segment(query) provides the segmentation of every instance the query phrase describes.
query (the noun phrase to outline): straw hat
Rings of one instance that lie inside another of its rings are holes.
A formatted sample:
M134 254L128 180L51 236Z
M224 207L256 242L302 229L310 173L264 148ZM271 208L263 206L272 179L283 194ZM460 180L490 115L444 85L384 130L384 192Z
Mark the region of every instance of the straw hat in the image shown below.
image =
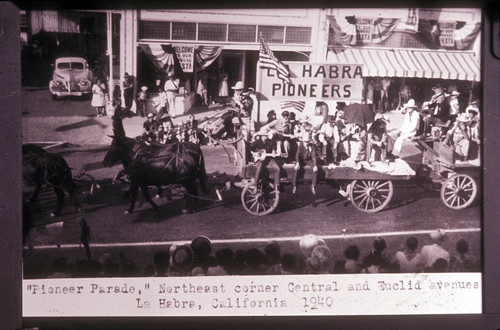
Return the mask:
M432 240L436 242L440 242L444 240L445 236L445 232L441 229L437 229L436 231L430 233L430 236Z
M242 81L238 81L235 85L236 86L232 86L231 89L236 90L242 90L244 89L244 85Z
M147 91L148 89L148 87L144 86L142 86L141 89L143 91Z
M415 101L414 99L409 99L409 100L405 105L404 103L404 108L417 108L417 104L416 106Z

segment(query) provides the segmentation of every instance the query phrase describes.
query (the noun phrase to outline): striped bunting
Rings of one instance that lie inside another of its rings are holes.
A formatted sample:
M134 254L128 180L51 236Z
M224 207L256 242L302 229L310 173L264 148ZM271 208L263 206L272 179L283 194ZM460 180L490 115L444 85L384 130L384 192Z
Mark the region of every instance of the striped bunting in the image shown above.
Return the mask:
M292 108L300 112L302 112L304 109L305 105L305 101L282 101L280 104L281 108L284 109L288 108Z
M261 37L260 50L259 57L260 67L263 68L275 69L277 73L278 78L279 78L285 83L291 84L290 74L289 70L276 58L271 50L268 45L264 41Z

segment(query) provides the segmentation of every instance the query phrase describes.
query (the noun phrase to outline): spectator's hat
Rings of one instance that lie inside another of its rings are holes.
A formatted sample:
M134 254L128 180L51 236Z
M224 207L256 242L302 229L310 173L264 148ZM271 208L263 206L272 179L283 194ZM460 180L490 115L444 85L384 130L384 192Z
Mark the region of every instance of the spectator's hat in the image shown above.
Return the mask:
M276 114L275 110L271 110L267 113L267 117L276 116Z
M173 252L172 257L172 263L177 269L182 271L187 270L192 266L194 258L194 254L190 247L186 245L180 245L182 246L177 246Z
M430 233L430 236L432 240L436 242L440 242L444 240L445 236L445 232L441 229L437 229L437 230Z
M244 89L244 85L242 81L238 81L235 85L231 87L231 89L236 90L242 90Z
M155 116L154 115L153 113L148 113L147 116L147 118L151 118Z
M458 122L467 123L471 120L470 119L466 113L460 113L457 118L457 120Z
M466 111L467 113L471 113L472 112L477 115L479 115L479 110L477 104L477 102L473 101L475 102L471 102L471 104L467 106Z
M128 73L129 72L125 72L124 74L124 78L129 78L130 77Z
M311 254L313 250L316 246L322 245L326 245L326 244L323 239L320 238L315 235L311 234L306 234L300 239L299 244L300 249L304 256L307 257L311 256Z
M435 96L438 96L444 94L444 89L441 87L434 87L433 89Z
M331 254L330 249L325 245L318 245L312 250L311 255L309 259L309 265L313 270L322 272L327 270L330 262Z
M407 103L405 104L404 105L405 110L407 108L417 108L417 106L414 99L409 99Z
M209 255L212 249L212 245L210 240L208 237L204 236L199 236L192 240L191 245L190 245L193 252L196 257L205 257Z
M452 91L450 95L453 96L457 96L457 97L461 94L457 91Z
M144 86L142 86L141 89L143 91L147 91L148 89L148 87Z

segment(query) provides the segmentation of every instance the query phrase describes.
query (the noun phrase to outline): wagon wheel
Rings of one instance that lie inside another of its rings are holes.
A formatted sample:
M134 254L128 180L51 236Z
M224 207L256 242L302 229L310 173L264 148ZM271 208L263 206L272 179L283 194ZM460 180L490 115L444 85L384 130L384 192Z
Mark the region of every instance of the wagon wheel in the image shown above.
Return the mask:
M441 199L446 206L452 209L459 210L468 207L474 200L477 194L477 185L474 179L470 176L466 174L456 174L446 179L441 188L441 194L440 192Z
M241 194L241 198L242 204L246 211L254 215L261 216L269 214L275 210L279 202L279 193L276 188L272 182L266 180L262 180L258 185L248 184L245 186Z
M439 191L440 189L440 185L434 182L430 176L432 172L432 168L429 165L425 164L421 164L416 171L416 174L417 182L419 186L426 190L433 191Z
M383 209L389 204L393 194L393 185L391 181L387 180L353 180L350 186L349 192L350 196L350 200L357 209L367 213L374 213Z

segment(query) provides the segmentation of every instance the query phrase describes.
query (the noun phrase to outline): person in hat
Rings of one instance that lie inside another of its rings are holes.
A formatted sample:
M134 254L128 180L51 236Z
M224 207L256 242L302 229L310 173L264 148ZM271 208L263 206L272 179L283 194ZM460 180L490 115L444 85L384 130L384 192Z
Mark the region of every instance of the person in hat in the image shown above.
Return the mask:
M393 137L395 139L392 151L388 150L395 156L399 156L402 148L403 142L414 137L417 133L420 123L421 118L418 111L417 112L418 107L415 103L415 99L410 99L403 107L405 113L402 125Z
M144 86L142 86L140 91L137 96L137 103L138 107L137 112L142 118L146 116L147 112L147 103L149 98L148 87Z
M145 140L150 141L156 141L157 122L156 122L154 118L154 114L148 112L147 119L143 124L143 132L142 136Z
M436 125L440 126L444 126L448 125L450 117L450 106L446 99L445 91L440 87L435 87L434 90L434 94L429 102L428 107L430 112L424 119L424 137L430 136L431 132L431 127Z
M302 236L300 240L299 241L299 246L300 250L302 253L303 257L308 258L310 257L313 250L316 246L322 245L326 246L326 242L321 238L313 234L307 234L303 236Z
M298 135L298 146L295 157L296 163L294 167L294 176L292 180L294 194L296 193L298 181L299 169L308 163L312 165L313 173L311 185L311 193L316 194L315 188L317 184L317 178L319 169L318 164L318 147L316 137L316 131L307 119L303 119L301 122L301 129Z
M263 129L253 135L255 140L251 143L250 149L254 157L254 160L257 165L255 175L250 184L256 185L261 178L261 174L264 168L270 169L273 174L274 180L274 185L277 192L282 192L283 189L280 183L281 162L279 158L281 154L281 148L279 143L273 138L274 134L270 129Z
M444 143L453 147L454 151L454 155L457 163L463 162L467 162L468 158L470 143L470 138L469 133L468 124L470 120L466 113L461 113L457 118L456 122L452 129L449 131L447 133Z
M374 157L375 162L379 160L383 162L386 160L389 147L389 137L386 130L386 121L382 118L377 118L372 124L368 130L367 135L367 142L366 161L370 163L373 150L375 152Z
M454 123L460 111L460 104L459 99L460 93L457 91L452 91L450 95L449 94L450 114L450 120Z
M132 106L134 90L134 81L133 77L130 76L129 73L125 72L122 83L123 95L124 100L125 104L125 110L128 114Z
M175 80L173 75L169 74L167 80L164 85L164 89L167 97L168 111L171 117L174 118L176 117L175 101L179 87Z
M444 259L449 265L450 259L450 253L441 246L446 239L446 234L442 229L438 229L430 233L430 237L433 243L432 244L423 246L420 252L422 256L422 262L425 268L431 268L434 264L436 260L440 259Z
M318 133L318 141L322 146L322 150L321 154L324 161L338 165L338 146L340 138L339 128L335 124L336 121L335 116L329 115L327 123L324 123L321 127ZM328 150L332 151L331 152L331 158L327 160L328 156Z
M202 235L197 237L192 240L190 246L194 254L194 261L193 266L204 266L206 262L206 259L210 254L212 250L212 245L211 240L206 236Z
M304 274L329 274L329 270L331 257L331 252L329 248L325 245L317 245L311 252L310 257L306 259L306 269L304 270Z
M470 121L469 122L469 130L471 142L473 142L479 146L481 144L480 137L480 121L479 110L476 102L471 102L471 104L466 108L466 112L465 112L468 116Z
M191 248L187 245L180 245L175 247L171 253L170 266L168 272L168 276L173 277L183 276L187 276L191 275L191 271L193 267L194 254Z
M238 81L235 85L230 88L234 90L233 100L232 98L232 104L233 108L237 109L240 115L242 115L245 117L250 117L254 102L250 96L254 92L254 88L249 88L246 92L242 81Z

